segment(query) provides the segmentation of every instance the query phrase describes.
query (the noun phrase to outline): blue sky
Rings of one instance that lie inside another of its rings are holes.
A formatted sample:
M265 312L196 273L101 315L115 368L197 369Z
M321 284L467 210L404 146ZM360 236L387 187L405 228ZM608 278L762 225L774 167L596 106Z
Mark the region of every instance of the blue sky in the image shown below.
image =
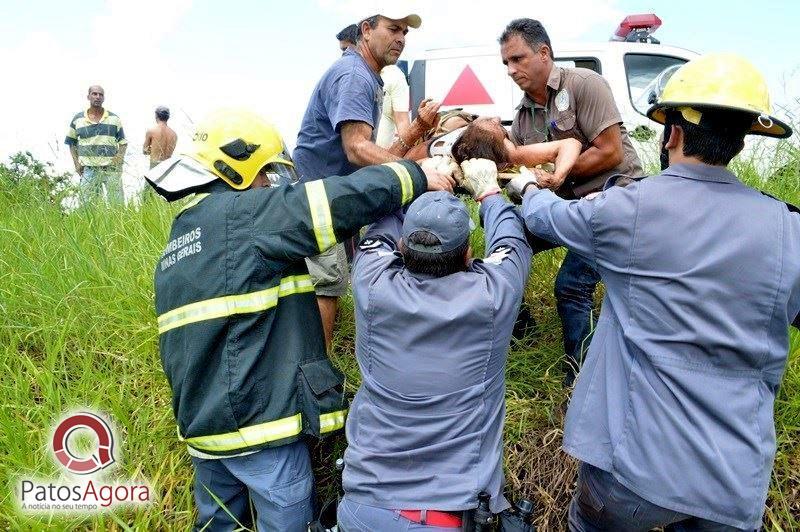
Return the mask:
M70 117L85 106L86 87L94 82L105 85L107 107L120 115L131 143L128 161L131 175L147 164L139 149L154 106L165 103L173 109L173 126L186 138L192 120L211 108L226 104L252 107L272 119L292 146L310 91L326 67L339 56L334 35L342 27L375 9L371 0L218 1L207 0L78 0L74 2L29 0L16 9L5 9L0 22L0 62L4 73L0 93L6 123L0 134L0 158L20 149L31 149L42 158L54 160L60 168L70 168L69 156L61 143ZM800 59L795 39L800 12L800 1L727 2L709 1L562 0L547 3L524 1L467 2L452 0L415 0L404 3L423 17L422 29L410 32L404 59L412 59L427 48L493 43L507 21L523 15L542 19L557 47L560 41L606 40L626 13L656 12L665 22L656 34L663 42L701 52L732 51L747 56L767 74L775 101L793 101L799 97ZM783 76L791 78L787 95Z

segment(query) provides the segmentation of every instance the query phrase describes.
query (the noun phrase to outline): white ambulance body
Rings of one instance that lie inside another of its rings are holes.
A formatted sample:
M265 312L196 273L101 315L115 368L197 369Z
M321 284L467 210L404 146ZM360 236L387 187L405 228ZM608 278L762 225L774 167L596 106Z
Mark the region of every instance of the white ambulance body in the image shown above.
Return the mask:
M554 45L555 63L560 66L589 68L601 74L608 81L624 124L634 140L640 155L651 161L653 156L653 141L662 128L645 116L651 100L678 67L699 54L689 50L660 44L649 34L661 24L655 15L636 15L623 21L616 33L639 32L633 42L612 40L608 42ZM442 110L460 108L479 115L498 116L508 125L512 120L523 94L507 73L500 56L500 44L488 46L465 47L429 50L423 57L413 61L409 74L413 110L423 98L432 98L442 102ZM626 21L635 17L655 17L656 27L626 26Z

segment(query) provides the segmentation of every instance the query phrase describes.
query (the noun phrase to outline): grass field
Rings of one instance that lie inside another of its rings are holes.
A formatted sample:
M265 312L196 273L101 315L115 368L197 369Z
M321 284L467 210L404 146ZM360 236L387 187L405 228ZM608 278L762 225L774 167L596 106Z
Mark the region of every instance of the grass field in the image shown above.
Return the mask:
M140 208L95 209L63 214L58 207L43 200L37 188L11 183L10 176L0 173L0 440L0 529L186 530L193 522L190 462L183 446L177 441L168 388L160 366L153 304L152 271L164 244L174 209L160 202L148 202ZM556 250L537 255L524 299L537 321L537 331L512 346L507 371L506 471L511 494L536 500L540 530L562 530L568 495L574 483L574 464L560 450L562 420L561 407L568 393L562 389L560 328L552 294L553 279L564 252ZM110 415L121 438L121 463L113 474L122 479L148 479L155 491L156 503L145 509L122 509L96 516L23 515L16 509L15 490L20 478L59 478L62 474L48 450L52 426L66 412L84 406ZM800 337L793 333L788 365L776 407L778 450L764 524L767 530L800 530ZM763 183L750 165L740 164L736 170L744 180L786 200L800 203L800 157L790 156L781 174ZM353 394L360 380L353 354L352 301L345 300L335 338L335 363L347 373L347 390ZM316 451L326 470L333 449L342 449L342 437ZM473 237L477 244L483 236L477 232Z

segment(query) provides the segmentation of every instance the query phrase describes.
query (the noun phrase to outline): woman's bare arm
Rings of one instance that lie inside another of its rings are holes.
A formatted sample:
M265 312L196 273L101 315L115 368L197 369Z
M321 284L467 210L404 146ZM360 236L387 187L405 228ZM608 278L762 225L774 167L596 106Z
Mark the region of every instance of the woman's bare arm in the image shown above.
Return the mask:
M580 141L571 138L556 141L519 146L514 145L509 139L505 143L512 163L516 165L533 166L550 162L555 164L553 175L555 181L562 183L570 173L582 150L582 145Z

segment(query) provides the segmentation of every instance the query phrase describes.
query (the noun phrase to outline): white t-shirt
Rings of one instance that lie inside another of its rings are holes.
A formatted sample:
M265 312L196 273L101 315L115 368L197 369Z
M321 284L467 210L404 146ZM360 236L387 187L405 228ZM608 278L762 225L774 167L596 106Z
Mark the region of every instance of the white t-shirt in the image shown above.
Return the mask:
M382 112L376 138L376 144L387 149L393 142L396 130L396 126L393 113L396 112L409 112L409 87L404 74L400 68L395 65L388 65L382 69L380 74L384 85L384 94Z

